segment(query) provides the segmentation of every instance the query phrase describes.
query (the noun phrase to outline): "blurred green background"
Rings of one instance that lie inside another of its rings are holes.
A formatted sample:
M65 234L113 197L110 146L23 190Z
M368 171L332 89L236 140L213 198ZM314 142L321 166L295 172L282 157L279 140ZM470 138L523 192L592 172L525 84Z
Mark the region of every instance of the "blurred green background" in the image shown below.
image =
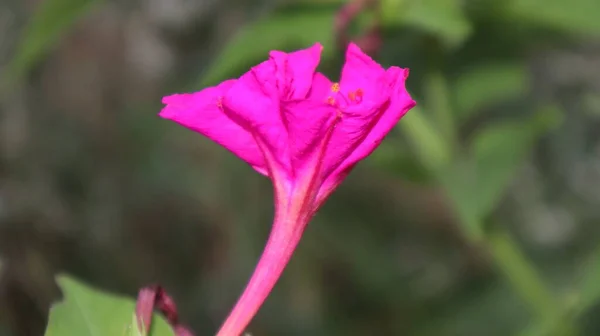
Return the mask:
M161 97L174 92L193 91L240 74L265 58L270 49L293 50L321 42L325 47L321 70L336 79L342 63L344 35L362 44L381 64L411 68L407 87L418 103L370 158L361 163L316 216L278 285L249 328L253 335L344 336L362 335L473 336L600 335L600 131L600 0L373 0L353 18L339 13L348 2L336 0L289 1L195 0L0 0L0 335L43 335L49 305L61 297L53 276L62 271L100 288L134 297L139 287L159 281L176 300L183 320L199 335L213 335L247 282L269 233L272 213L271 183L220 147L198 135L157 117Z

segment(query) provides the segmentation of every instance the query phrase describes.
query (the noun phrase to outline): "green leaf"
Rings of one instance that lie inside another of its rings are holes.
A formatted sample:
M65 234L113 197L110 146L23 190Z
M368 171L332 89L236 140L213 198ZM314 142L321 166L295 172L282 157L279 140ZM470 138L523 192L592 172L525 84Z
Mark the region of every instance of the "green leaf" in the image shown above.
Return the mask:
M141 334L138 330L133 315L135 311L135 302L130 299L101 291L79 282L72 278L63 275L57 277L57 281L64 294L64 300L51 308L48 327L44 336L83 336L126 335L137 336ZM165 320L160 315L154 315L150 336L171 336L174 334Z
M450 92L448 82L443 74L439 71L434 71L426 76L424 84L426 101L425 102L427 109L432 111L432 120L435 124L438 131L444 140L449 143L454 147L457 142L455 116L450 101Z
M404 7L406 11L398 14L405 24L424 30L437 36L442 40L447 47L452 48L460 46L471 34L473 29L470 22L463 12L462 1L452 0L410 0Z
M557 319L547 320L540 320L530 325L516 336L545 336L568 335L574 335L572 334L560 334L557 330L563 326L565 322L561 319Z
M438 172L438 179L454 209L467 236L472 240L477 241L483 238L483 232L481 226L482 221L478 209L478 191L479 187L478 183L476 166L470 158L458 158Z
M511 121L496 123L489 127L483 129L474 136L471 150L477 168L478 188L477 206L480 216L486 216L494 209L517 171L533 148L538 138L558 125L562 119L562 114L558 107L552 106L541 109L538 113L528 120Z
M478 189L478 197L475 201L479 215L484 216L493 209L501 197L505 189L535 143L537 133L530 123L515 121L499 123L485 129L474 139L473 148L473 153L477 169Z
M34 14L25 29L16 48L16 51L8 66L8 72L6 76L3 80L5 85L11 85L29 72L45 55L57 42L61 37L78 19L95 5L101 2L100 0L46 0L40 2L38 8Z
M451 149L446 141L440 135L420 108L416 106L404 116L398 125L411 143L416 154L420 159L424 166L432 172L436 172L442 167L446 165L451 159Z
M409 181L421 184L427 184L432 182L433 177L430 171L418 160L414 160L414 155L406 145L401 141L392 136L388 136L371 155L367 163L372 165L384 172L392 174L396 176L401 176Z
M482 128L480 132L475 135L468 155L455 161L439 172L439 179L455 209L468 235L475 240L482 238L482 225L486 216L495 209L518 170L534 146L539 137L554 127L560 122L562 114L555 106L542 109L535 115L528 120L498 122L486 128Z
M400 18L402 17L403 13L406 13L407 3L405 0L380 0L381 6L381 17L383 22L385 26L396 25L398 24Z
M132 314L132 316L130 324L128 328L127 329L126 336L144 336L148 334L143 330L143 327L142 330L139 329L135 314Z
M560 0L514 0L509 2L509 14L517 19L542 25L552 28L563 30L569 33L573 33L598 36L596 35L600 35L600 20L598 20L598 13L600 13L600 1L596 0L572 0L568 1Z
M207 72L202 77L195 87L203 87L214 84L226 78L239 75L247 68L266 59L270 50L291 50L308 47L317 42L324 44L323 58L330 56L335 51L333 36L333 21L339 6L330 4L305 4L300 7L283 9L242 28L217 57Z
M495 104L522 96L526 91L528 87L528 76L524 65L519 63L493 63L489 64L483 64L475 66L461 74L454 84L454 94L457 110L456 114L463 120L470 117L481 109Z

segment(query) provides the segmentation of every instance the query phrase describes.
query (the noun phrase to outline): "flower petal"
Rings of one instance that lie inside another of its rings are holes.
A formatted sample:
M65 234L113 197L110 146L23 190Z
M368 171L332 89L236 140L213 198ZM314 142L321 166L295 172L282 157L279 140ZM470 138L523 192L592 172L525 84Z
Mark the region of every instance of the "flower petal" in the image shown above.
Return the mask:
M309 48L288 54L280 51L274 51L270 53L270 59L256 66L242 76L230 89L224 99L224 104L240 122L245 124L260 137L266 148L271 154L279 168L286 172L289 179L293 174L291 163L288 135L279 102L291 99L304 99L310 91L314 72L319 61L322 47L319 43Z
M385 69L362 51L356 44L350 43L347 49L345 63L342 69L340 84L344 92L351 92L361 89L364 93L364 100L369 101L373 100L381 96L378 91L380 84L379 79L385 75Z
M390 85L391 93L389 103L378 120L365 139L344 162L339 168L342 170L350 168L359 161L370 155L405 114L417 104L410 96L405 87L405 81L409 74L409 70L396 67L392 67L386 71L386 82Z
M367 55L362 52L355 44L351 43L348 47L346 55L346 61L343 68L339 87L330 89L330 96L333 102L342 113L341 121L337 124L329 142L322 169L323 178L326 178L346 160L365 139L375 126L389 101L391 88L386 78L386 71L377 63Z
M384 105L381 115L372 123L372 127L368 130L368 134L364 137L360 143L352 152L328 177L323 186L323 190L334 188L341 180L354 166L358 162L368 156L374 151L402 117L412 108L417 104L410 96L405 87L405 82L410 70L397 67L392 67L386 71L385 82L391 90L388 104Z
M331 175L357 147L364 140L376 123L381 110L381 106L369 104L363 104L357 108L353 105L348 109L342 110L341 120L338 122L328 143L326 152L323 159L323 164L321 170L324 179Z
M324 156L328 140L335 124L339 119L335 107L325 103L325 101L305 100L289 101L282 105L283 114L289 134L289 142L292 166L295 177L299 177L309 171L314 169L316 164L320 164Z
M275 63L271 61L266 61L253 68L248 72L240 77L223 98L223 104L231 114L232 118L259 137L264 149L270 151L270 156L274 158L277 169L290 173L290 168L287 132L281 118L278 94Z
M271 51L270 58L276 65L277 85L280 93L279 97L283 100L291 100L304 99L311 88L313 79L313 75L320 61L321 52L323 48L321 44L317 43L309 48L290 53L278 51Z
M326 76L319 72L315 72L313 76L312 83L310 90L307 95L306 99L311 100L317 101L321 102L326 100L326 99L331 93L332 83Z
M160 117L172 120L183 126L201 134L221 145L245 161L261 174L268 175L267 168L262 153L258 147L251 133L244 127L230 118L224 110L219 101L228 89L234 84L236 80L228 80L215 87L211 87L195 93L176 94L164 97L163 102L165 106L160 113Z

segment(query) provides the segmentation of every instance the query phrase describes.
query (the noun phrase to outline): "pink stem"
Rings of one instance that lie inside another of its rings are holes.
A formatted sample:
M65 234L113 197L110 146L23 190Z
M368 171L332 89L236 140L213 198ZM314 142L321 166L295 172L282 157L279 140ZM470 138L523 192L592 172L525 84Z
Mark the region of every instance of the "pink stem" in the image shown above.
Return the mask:
M136 306L136 313L139 331L142 331L143 335L148 335L150 331L154 309L157 308L162 312L173 329L176 336L193 336L192 332L186 327L179 323L178 315L175 303L169 295L165 292L163 288L157 285L151 285L140 290Z
M285 207L285 209L277 209L272 230L268 241L257 266L243 293L228 317L217 334L217 336L237 336L241 335L268 296L278 280L291 257L297 245L308 222L308 218L295 211Z

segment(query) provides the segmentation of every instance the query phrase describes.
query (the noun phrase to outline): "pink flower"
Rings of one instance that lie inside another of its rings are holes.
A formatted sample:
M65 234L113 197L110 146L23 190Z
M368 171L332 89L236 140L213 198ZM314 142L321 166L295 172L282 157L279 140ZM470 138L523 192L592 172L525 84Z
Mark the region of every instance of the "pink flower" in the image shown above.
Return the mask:
M164 118L170 119L215 141L245 161L260 173L271 178L274 185L275 211L273 227L267 244L253 275L244 292L217 335L222 336L237 336L242 333L272 289L290 258L312 216L358 162L370 154L406 112L416 105L404 87L409 71L398 67L383 68L352 43L348 48L340 82L334 84L322 74L316 71L322 48L319 43L309 48L291 53L272 51L268 60L256 66L236 80L229 80L196 93L171 95L162 99L166 106L159 115Z

